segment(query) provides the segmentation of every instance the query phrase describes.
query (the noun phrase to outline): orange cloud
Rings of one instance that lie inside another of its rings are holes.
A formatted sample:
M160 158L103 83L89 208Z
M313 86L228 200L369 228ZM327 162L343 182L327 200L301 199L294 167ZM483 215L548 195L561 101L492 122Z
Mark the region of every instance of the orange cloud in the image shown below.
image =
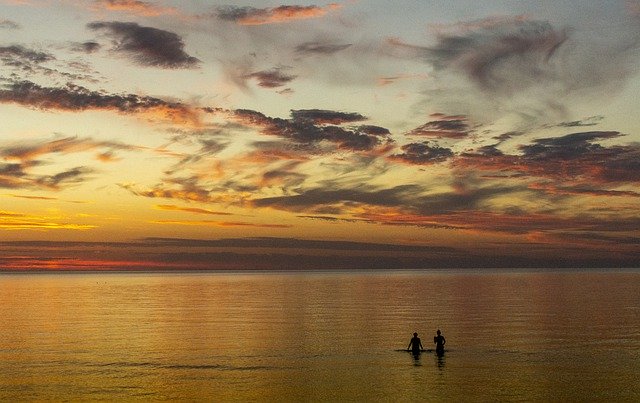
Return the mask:
M32 216L14 212L0 211L0 230L57 230L61 229L66 230L87 230L95 228L95 225L78 224L65 222L57 222L44 217Z
M150 222L157 224L182 225L189 226L205 226L228 227L244 227L267 228L291 228L293 225L277 224L259 224L244 222L235 222L213 221L208 220L192 221L166 220L158 220Z
M163 15L177 14L177 9L170 7L161 7L148 2L136 0L99 0L96 5L97 9L101 7L111 11L120 11L145 16L153 17Z
M232 213L222 212L205 209L199 208L182 207L173 205L157 205L154 207L160 210L171 211L180 211L198 214L219 215L233 215Z
M305 6L285 5L273 8L260 9L252 8L237 8L235 7L229 8L219 15L222 19L234 21L241 25L259 25L289 22L299 20L317 18L324 16L329 12L343 7L335 3L331 3L325 7L313 6Z

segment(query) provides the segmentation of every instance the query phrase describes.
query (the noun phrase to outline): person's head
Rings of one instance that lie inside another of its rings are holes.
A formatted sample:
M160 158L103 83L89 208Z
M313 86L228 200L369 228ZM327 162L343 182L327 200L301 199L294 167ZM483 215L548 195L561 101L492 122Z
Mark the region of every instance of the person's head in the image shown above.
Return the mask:
M438 334L436 335L438 335L442 334L441 333L440 329L439 331L438 329L436 333Z
M414 332L413 335L415 337L419 336L418 335L418 333Z

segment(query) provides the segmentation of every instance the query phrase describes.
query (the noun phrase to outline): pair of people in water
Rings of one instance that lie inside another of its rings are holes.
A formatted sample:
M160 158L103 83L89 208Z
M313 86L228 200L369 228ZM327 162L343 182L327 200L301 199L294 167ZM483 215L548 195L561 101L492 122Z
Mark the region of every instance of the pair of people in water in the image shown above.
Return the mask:
M414 333L412 338L407 349L408 351L411 350L414 355L418 355L424 349L419 338L417 333ZM437 330L436 335L434 338L434 342L436 345L436 353L440 355L444 353L444 346L446 341L440 330Z

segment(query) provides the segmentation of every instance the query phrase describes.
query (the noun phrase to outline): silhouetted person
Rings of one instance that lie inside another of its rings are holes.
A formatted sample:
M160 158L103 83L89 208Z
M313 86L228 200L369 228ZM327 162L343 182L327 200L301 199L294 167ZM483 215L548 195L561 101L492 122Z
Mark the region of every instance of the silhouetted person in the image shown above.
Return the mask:
M441 331L437 329L437 334L434 338L434 342L436 345L436 352L439 356L440 355L444 354L444 347L446 343L445 337L441 335Z
M419 355L423 347L417 333L413 333L413 337L410 341L407 351L411 350L414 355Z

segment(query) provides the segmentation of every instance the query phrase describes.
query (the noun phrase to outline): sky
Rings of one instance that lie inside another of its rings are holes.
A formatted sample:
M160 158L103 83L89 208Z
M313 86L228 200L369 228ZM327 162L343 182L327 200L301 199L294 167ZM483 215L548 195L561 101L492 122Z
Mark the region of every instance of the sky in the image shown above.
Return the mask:
M0 270L301 269L426 268L451 267L638 267L640 263L640 100L640 0L567 1L487 0L423 1L344 0L339 2L76 0L0 0Z

